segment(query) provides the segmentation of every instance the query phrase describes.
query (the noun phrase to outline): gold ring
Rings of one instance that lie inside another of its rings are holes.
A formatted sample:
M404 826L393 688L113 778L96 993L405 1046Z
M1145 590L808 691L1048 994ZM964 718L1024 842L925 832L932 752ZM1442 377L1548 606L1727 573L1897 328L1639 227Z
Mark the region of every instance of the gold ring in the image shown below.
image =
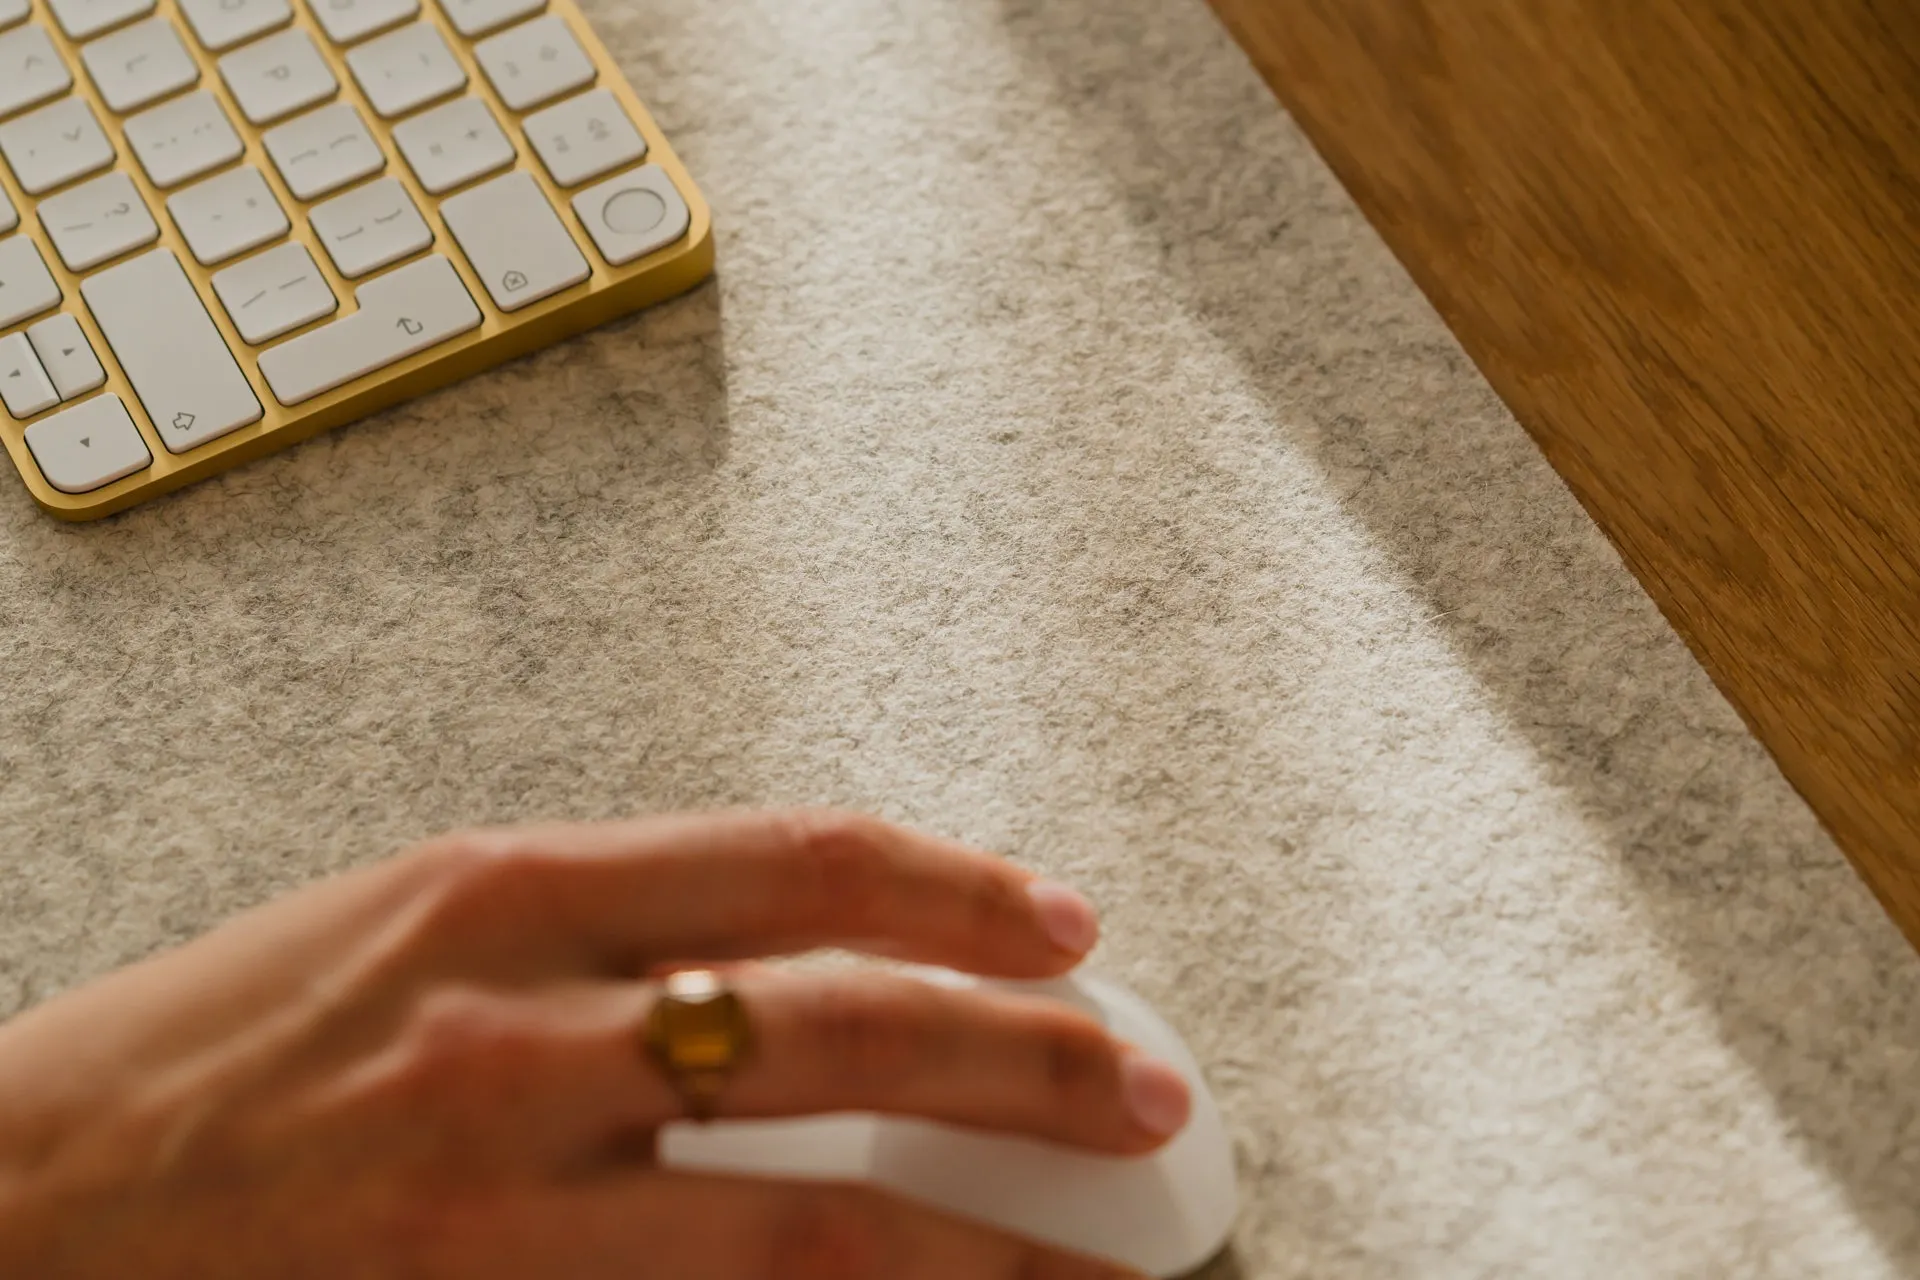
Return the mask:
M720 1092L733 1072L747 1057L752 1047L752 1027L743 1001L718 972L708 970L685 970L668 976L648 1015L644 1038L647 1050L679 1092L691 1117L704 1122L714 1116Z

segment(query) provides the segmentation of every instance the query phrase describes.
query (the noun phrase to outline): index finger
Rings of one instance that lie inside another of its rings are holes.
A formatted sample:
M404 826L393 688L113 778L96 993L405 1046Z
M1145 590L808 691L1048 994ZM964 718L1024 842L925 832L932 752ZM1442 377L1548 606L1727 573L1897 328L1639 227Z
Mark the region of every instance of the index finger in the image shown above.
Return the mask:
M1097 915L1080 895L997 857L870 817L837 811L803 809L673 816L632 822L497 829L450 838L437 852L448 861L444 924L464 943L485 947L541 947L613 972L634 973L665 961L710 960L788 954L829 946L1007 978L1048 978L1073 968L1098 940Z

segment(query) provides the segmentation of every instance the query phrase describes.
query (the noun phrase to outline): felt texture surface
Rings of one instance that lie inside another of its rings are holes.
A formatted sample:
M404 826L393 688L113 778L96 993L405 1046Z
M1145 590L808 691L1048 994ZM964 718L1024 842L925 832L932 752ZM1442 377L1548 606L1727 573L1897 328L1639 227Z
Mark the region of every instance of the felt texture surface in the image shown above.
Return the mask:
M1106 911L1102 960L1187 1033L1230 1116L1246 1198L1235 1246L1211 1277L1920 1275L1920 964L1199 0L599 0L589 12L715 205L722 274L699 293L94 527L58 526L11 485L0 509L0 1014L206 928L241 907L457 824L738 803L828 802L861 807L987 845L1082 886Z

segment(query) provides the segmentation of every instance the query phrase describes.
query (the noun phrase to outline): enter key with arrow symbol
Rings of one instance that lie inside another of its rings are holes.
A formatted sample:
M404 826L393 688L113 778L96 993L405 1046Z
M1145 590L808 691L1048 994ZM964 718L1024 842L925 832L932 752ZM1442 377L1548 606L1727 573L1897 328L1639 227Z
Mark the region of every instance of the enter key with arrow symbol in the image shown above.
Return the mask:
M445 256L429 255L368 281L358 289L358 311L265 350L259 357L259 369L281 405L295 406L482 327L482 314L452 263Z

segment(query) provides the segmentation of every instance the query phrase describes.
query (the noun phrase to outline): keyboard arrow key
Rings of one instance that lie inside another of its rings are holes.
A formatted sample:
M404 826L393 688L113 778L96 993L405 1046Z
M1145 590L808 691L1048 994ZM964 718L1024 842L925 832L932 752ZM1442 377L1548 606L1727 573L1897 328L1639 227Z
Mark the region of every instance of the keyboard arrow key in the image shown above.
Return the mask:
M77 494L95 490L148 467L153 458L118 395L105 394L83 402L32 425L25 431L25 441L47 482L62 492Z

